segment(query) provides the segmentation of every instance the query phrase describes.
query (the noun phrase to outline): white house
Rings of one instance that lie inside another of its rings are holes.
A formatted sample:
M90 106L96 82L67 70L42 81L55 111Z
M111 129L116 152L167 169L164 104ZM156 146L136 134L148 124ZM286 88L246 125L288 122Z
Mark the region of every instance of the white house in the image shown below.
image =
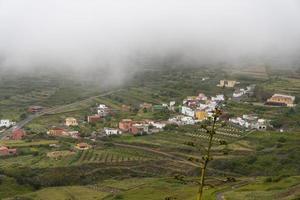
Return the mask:
M259 119L255 116L251 115L243 115L243 118L239 117L234 118L230 118L229 121L240 126L247 128L255 129L260 130L266 130L267 128L267 120L263 119Z
M233 97L238 98L244 95L246 93L244 91L240 89L241 90L238 90L233 93Z
M176 102L177 101L170 101L169 105L171 106L169 107L175 106Z
M6 127L7 128L16 124L15 122L10 122L10 120L6 119L2 119L4 120L0 120L0 127Z
M150 124L155 128L159 129L163 129L166 125L166 123L160 122L154 122L152 121L148 124Z
M192 118L193 117L188 116L178 115L178 116L168 119L169 122L173 124L182 125L194 125L197 121Z
M193 118L188 116L185 116L181 118L181 123L184 125L194 125L196 122Z
M181 113L184 115L191 116L189 117L194 117L195 115L195 111L191 108L186 106L182 106L181 109Z
M258 119L258 121L257 122L252 124L251 127L258 130L266 130L267 128L267 124L265 119Z
M104 117L108 115L109 113L109 109L106 105L102 104L99 104L98 108L97 106L97 112L99 116Z
M109 128L104 128L104 133L108 136L113 135L117 135L122 133L119 129Z
M224 101L225 99L224 95L222 94L218 94L220 95L216 95L216 97L211 97L211 100L214 101Z

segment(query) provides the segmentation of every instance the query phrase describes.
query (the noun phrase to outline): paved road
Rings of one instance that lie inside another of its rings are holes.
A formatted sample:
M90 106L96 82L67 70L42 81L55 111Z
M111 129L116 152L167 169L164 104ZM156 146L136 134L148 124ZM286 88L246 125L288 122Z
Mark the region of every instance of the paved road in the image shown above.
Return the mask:
M54 113L64 109L71 106L75 106L75 105L90 101L91 100L99 97L103 97L114 93L120 91L121 91L121 89L113 91L107 92L106 92L102 94L95 96L90 97L86 99L69 104L55 107L48 109L45 110L36 114L31 115L27 116L24 120L17 122L17 124L1 133L0 134L0 140L2 140L6 138L11 135L12 130L16 128L22 128L27 124L33 120L44 115L49 114L54 114Z

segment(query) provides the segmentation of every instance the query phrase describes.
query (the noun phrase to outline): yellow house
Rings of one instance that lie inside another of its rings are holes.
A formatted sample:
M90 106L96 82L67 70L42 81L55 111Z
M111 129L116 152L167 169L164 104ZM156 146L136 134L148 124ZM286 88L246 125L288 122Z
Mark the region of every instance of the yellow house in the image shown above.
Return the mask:
M65 125L68 126L77 126L78 124L76 119L72 117L69 117L65 119Z
M201 120L201 121L206 119L208 117L208 113L205 111L203 111L199 110L195 112L195 116L197 120Z
M234 80L220 80L220 83L216 86L221 87L233 88L237 83L238 85L238 82Z
M275 104L273 105L278 104L278 105L280 104L284 104L289 107L293 107L294 106L295 96L286 95L282 94L274 94L272 97L267 100L267 103L270 104Z

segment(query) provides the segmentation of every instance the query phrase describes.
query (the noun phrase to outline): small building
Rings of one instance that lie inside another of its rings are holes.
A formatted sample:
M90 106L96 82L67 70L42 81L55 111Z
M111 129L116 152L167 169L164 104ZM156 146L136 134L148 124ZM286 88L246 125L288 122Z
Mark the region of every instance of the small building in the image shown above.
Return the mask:
M28 108L28 112L31 113L37 113L42 111L43 109L43 107L41 106L31 106Z
M191 116L189 117L194 117L195 115L195 111L191 108L186 106L182 106L181 109L181 113L184 115Z
M223 94L219 94L214 97L211 97L211 100L213 101L222 102L220 101L225 101L225 96Z
M201 101L205 101L209 99L208 98L204 93L199 93L197 97L197 100Z
M245 93L245 90L243 89L238 89L233 92L233 97L236 98L242 97Z
M97 108L97 112L99 116L104 117L109 115L110 114L110 110L109 107L108 107L104 104L99 104Z
M195 118L198 120L202 121L206 119L207 119L208 115L208 113L206 111L202 110L196 110L195 114Z
M231 88L235 87L236 84L238 84L238 82L234 80L220 80L219 84L216 86L221 87Z
M140 109L144 109L151 110L152 108L152 104L150 103L142 103L141 105L140 103L140 107L139 105Z
M184 125L194 125L196 122L192 117L188 116L183 116L181 119L181 124Z
M80 134L79 131L68 131L67 133L66 131L66 136L68 136L75 139L79 139L80 138Z
M195 108L196 107L199 105L199 100L195 100L197 99L193 100L187 100L186 105L187 103L187 106Z
M0 120L0 128L3 127L7 128L16 124L15 122L11 122L11 121L7 119L4 119Z
M192 117L188 116L179 115L177 116L176 116L172 118L168 119L168 123L173 124L175 124L179 126L184 125L194 125L196 122Z
M135 135L138 134L150 133L149 132L149 125L144 123L135 123L133 124L132 125L132 126L130 130L131 133Z
M86 143L79 143L75 145L75 148L79 150L87 150L91 148L91 145L90 145Z
M118 135L123 133L118 129L112 128L104 128L104 131L105 135L109 136L112 135Z
M12 132L11 139L14 140L21 140L25 135L25 131L21 129L14 129Z
M257 122L252 124L252 128L262 131L265 131L267 128L267 124L266 120L262 119L258 119L258 121Z
M99 115L93 115L91 116L87 116L87 122L89 123L93 123L97 122L101 120L101 116Z
M119 123L119 129L124 132L129 132L132 126L133 122L131 119L122 119Z
M8 147L4 146L0 146L0 156L1 156L16 155L17 153L17 149L9 149Z
M266 103L267 105L282 106L292 107L294 106L295 96L286 95L282 94L275 94L270 98L268 99Z
M175 107L176 101L170 101L168 109L171 111L175 111Z
M69 117L65 119L65 125L68 126L78 126L77 120L73 117Z
M53 136L64 136L68 135L66 130L62 128L56 127L55 127L51 129L47 132L48 135Z
M164 122L156 122L152 121L148 123L154 127L154 128L159 129L163 129L166 125L168 123Z

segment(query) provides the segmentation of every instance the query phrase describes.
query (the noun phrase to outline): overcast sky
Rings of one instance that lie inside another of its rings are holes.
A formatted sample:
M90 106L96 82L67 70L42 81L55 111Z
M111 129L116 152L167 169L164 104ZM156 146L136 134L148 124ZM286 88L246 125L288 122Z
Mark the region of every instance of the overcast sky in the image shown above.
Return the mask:
M156 58L163 58L177 54L182 63L192 61L200 64L223 62L236 63L244 59L252 59L261 62L293 64L299 61L300 53L300 0L294 0L139 0L0 0L0 68L30 69L48 67L59 68L63 66L78 70L94 69L98 70L109 69L118 73L133 67L138 68L143 66L136 65L135 59L142 60L146 57Z

